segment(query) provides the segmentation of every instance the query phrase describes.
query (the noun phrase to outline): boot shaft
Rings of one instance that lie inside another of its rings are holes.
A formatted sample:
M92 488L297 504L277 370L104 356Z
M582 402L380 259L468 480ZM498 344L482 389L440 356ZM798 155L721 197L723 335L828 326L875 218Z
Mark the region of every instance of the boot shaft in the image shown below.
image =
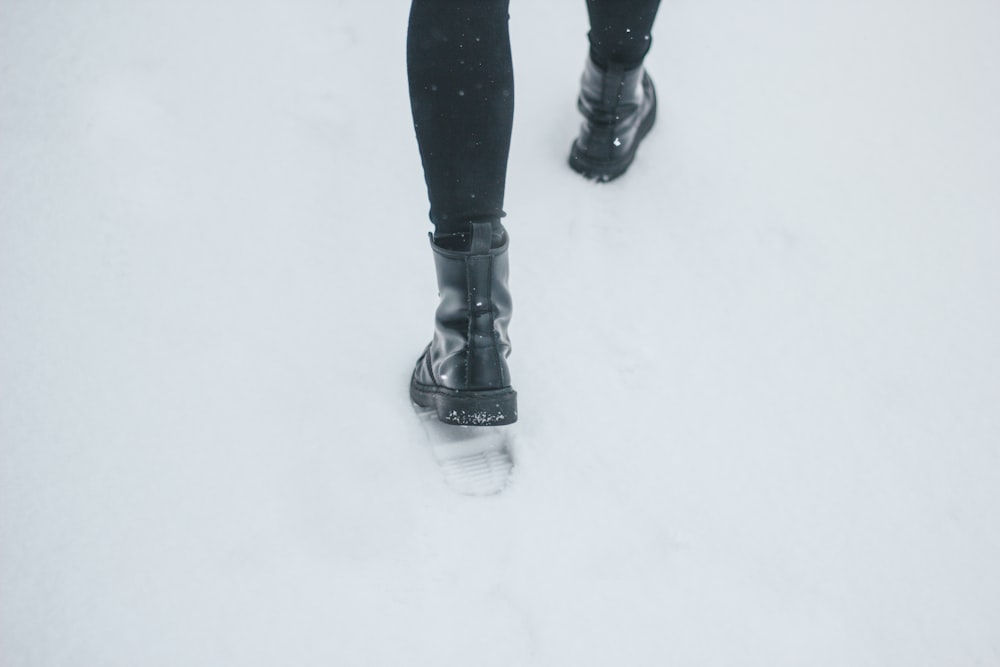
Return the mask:
M641 66L626 71L622 65L611 64L606 68L599 67L592 59L588 57L581 80L581 87L578 103L579 110L592 123L615 124L636 110L643 101L643 90L642 85L644 70Z
M512 308L511 296L508 284L509 266L507 251L509 242L506 237L499 248L490 248L491 226L487 223L474 223L471 246L468 251L446 250L432 243L440 297L435 320L435 333L429 352L430 370L437 384L456 390L479 390L498 389L510 386L510 375L507 361L510 351L508 329Z

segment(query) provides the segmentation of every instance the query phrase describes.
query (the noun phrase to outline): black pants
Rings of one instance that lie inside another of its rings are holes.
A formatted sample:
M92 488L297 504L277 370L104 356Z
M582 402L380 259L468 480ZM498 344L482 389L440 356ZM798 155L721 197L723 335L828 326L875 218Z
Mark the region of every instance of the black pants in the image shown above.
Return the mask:
M471 221L490 221L498 228L502 217L505 180L513 114L514 92L508 25L508 0L412 0L407 43L407 60L411 108L431 206L430 217L438 237L467 233ZM650 32L660 0L587 0L591 29L590 34L591 56L597 64L619 63L630 67L641 63L651 43Z

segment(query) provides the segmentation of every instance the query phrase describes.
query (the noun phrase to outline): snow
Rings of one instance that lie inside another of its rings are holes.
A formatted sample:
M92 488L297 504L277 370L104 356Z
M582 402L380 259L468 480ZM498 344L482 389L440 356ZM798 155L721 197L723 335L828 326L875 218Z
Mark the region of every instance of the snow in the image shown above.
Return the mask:
M430 333L436 299L423 183L406 98L404 38L408 7L350 0L124 2L44 3L10 0L0 6L0 658L3 667L74 665L524 665L885 666L1000 665L1000 229L1000 73L1000 7L991 2L731 3L678 0L662 7L648 64L660 97L658 122L625 178L604 186L585 182L564 164L578 121L573 101L585 52L586 12L578 1L515 2L511 9L518 104L506 202L514 299L512 373L520 396L513 483L500 497L468 498L448 489L406 396L409 373Z

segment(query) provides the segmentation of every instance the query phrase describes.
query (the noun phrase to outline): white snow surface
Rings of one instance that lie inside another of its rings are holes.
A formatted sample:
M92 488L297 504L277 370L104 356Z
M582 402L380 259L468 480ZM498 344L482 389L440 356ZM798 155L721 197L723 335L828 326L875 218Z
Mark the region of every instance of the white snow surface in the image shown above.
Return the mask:
M586 11L580 0L512 3L517 106L506 203L515 309L511 369L520 400L512 484L500 497L465 498L446 487L406 394L412 364L430 335L436 300L425 189L409 114L405 70L406 2L297 0L6 1L0 4L0 664L4 667L428 665L928 666L1000 665L1000 6L995 1L739 2L676 0L663 3L647 64L660 94L658 122L627 176L606 186L585 182L564 164L579 121L574 102L586 48Z

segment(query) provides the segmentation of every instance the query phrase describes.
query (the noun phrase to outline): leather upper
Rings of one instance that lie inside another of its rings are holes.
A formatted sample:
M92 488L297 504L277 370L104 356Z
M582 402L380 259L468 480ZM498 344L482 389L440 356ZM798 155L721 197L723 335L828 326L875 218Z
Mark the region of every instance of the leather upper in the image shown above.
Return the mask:
M440 301L435 318L435 331L432 341L418 362L414 377L418 383L428 386L441 386L455 390L489 390L509 387L511 383L507 359L510 353L508 329L512 308L511 294L508 285L509 265L507 253L509 242L506 237L499 248L489 248L490 223L474 223L472 250L460 251L443 249L431 242L437 275Z
M581 80L581 90L578 100L578 107L585 119L576 142L577 148L593 160L612 162L627 154L636 141L642 119L648 115L655 102L652 84L642 65L627 71L620 65L610 65L606 70L599 67L588 57Z

